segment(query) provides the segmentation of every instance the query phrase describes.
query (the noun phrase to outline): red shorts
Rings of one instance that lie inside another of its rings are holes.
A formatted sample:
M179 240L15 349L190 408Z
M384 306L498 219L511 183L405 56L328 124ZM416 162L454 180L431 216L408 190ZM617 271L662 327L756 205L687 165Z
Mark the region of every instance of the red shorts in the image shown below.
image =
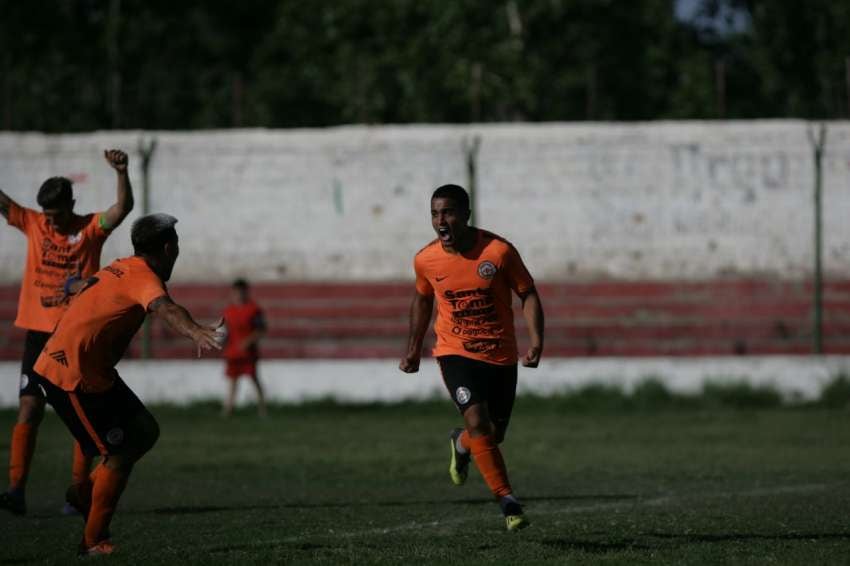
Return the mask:
M228 378L233 379L238 379L239 376L246 375L256 379L257 376L257 360L248 360L242 359L232 360L228 359L226 362L226 368L225 373Z

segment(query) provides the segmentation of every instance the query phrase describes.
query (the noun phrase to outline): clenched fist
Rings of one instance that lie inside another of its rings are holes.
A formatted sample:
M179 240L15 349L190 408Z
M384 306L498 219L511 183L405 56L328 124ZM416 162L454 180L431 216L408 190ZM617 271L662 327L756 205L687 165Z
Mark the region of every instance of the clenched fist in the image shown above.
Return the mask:
M126 153L117 149L104 150L104 156L110 166L120 173L124 173L127 171L128 157Z

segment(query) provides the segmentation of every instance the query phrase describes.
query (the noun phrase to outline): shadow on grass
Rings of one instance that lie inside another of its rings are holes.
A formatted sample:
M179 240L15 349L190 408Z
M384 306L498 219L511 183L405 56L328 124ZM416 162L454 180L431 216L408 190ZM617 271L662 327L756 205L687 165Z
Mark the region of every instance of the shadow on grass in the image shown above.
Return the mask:
M816 541L831 540L850 541L850 532L826 533L785 533L781 534L759 533L732 533L680 534L651 532L644 535L653 538L682 541L686 543L708 543L741 542L757 540L798 541Z
M641 534L640 538L622 539L614 541L596 541L565 538L548 538L540 540L541 544L556 548L562 551L576 551L594 554L605 554L630 550L647 551L657 551L665 548L680 547L695 544L715 544L758 541L850 541L850 532L804 533L784 533L780 534L760 533L712 533L696 534L650 532ZM652 539L657 539L654 545Z
M292 550L305 551L307 552L333 548L332 546L309 543L294 543L290 545L283 544L274 544L262 545L261 548L265 551L282 548L286 548ZM221 554L235 552L256 551L260 546L256 544L246 543L241 544L234 544L215 546L208 549L208 552L212 554Z
M380 507L405 507L439 505L455 505L462 506L493 505L493 499L487 498L466 498L464 499L449 499L366 501L302 502L291 502L244 505L220 506L201 505L195 506L178 506L160 507L148 510L128 511L126 513L166 515L191 515L224 512L276 509L282 510L289 509L334 509ZM632 494L586 494L582 495L541 495L524 497L523 502L545 502L549 501L572 502L603 501L617 501L636 500L639 496Z
M565 539L544 539L540 541L541 544L556 548L561 551L576 551L595 554L604 554L632 550L653 550L657 548L632 540L628 540L612 542L604 542L581 540L572 540L564 538Z

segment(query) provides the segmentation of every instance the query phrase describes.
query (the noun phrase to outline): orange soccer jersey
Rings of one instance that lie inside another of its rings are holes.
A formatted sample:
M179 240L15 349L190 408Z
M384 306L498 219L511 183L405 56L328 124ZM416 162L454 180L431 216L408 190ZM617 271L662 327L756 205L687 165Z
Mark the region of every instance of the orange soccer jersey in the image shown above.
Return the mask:
M478 229L473 248L462 254L451 254L445 251L438 240L433 241L415 256L416 290L423 295L435 295L437 306L435 329L437 340L433 356L458 355L500 365L515 364L518 358L513 319L511 290L521 295L533 289L534 282L516 249L509 242L494 234Z
M100 226L100 214L90 214L78 217L71 235L58 234L48 223L44 214L12 203L8 213L8 223L22 231L28 239L27 261L20 292L18 310L15 325L28 330L51 332L67 307L63 291L64 284L69 277L75 275L86 277L98 270L102 246L109 233Z
M70 305L34 366L34 370L65 391L72 391L79 385L84 392L103 392L112 387L115 377L114 367L123 355L132 338L144 321L148 306L155 300L167 294L164 284L141 257L134 256L117 260L94 275L96 280L71 301Z
M252 299L243 304L232 304L225 308L223 316L227 331L227 339L223 349L225 358L229 361L240 361L255 362L259 357L259 352L256 344L251 345L248 349L243 349L242 344L251 334L265 326L261 309Z

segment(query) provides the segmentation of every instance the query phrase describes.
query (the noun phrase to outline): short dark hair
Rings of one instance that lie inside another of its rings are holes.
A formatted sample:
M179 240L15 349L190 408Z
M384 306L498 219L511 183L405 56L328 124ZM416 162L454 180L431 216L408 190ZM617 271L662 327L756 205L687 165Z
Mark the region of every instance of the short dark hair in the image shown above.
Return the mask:
M446 198L454 200L458 207L469 212L470 208L470 202L468 193L463 187L453 184L447 184L439 187L433 192L431 199L432 200L439 198Z
M248 289L249 285L247 281L243 278L238 278L232 282L232 287L240 290L245 291Z
M42 184L38 192L37 201L40 206L45 209L51 209L65 206L71 203L73 199L72 181L64 177L51 177Z
M174 241L178 237L174 225L178 222L176 218L167 214L159 213L141 217L134 222L131 229L131 240L136 255L155 254L162 252L166 243Z

